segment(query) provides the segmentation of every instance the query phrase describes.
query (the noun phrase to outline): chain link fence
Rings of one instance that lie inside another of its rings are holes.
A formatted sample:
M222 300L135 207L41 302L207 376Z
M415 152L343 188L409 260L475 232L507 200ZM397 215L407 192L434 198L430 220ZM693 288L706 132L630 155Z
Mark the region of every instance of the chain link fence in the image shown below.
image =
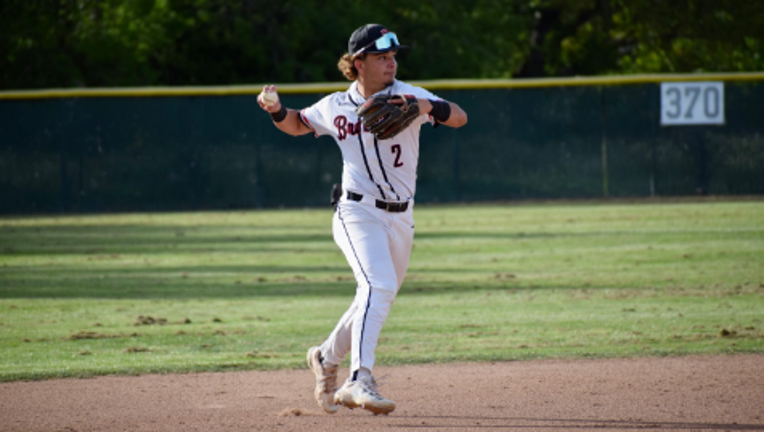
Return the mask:
M178 90L166 95L100 94L72 91L52 96L21 92L0 94L0 116L4 125L0 140L0 214L272 208L328 205L331 184L340 182L342 163L340 151L330 137L290 137L277 130L255 102L255 86L240 92L234 87L223 93ZM661 77L627 80L490 81L416 83L459 105L469 114L469 124L460 129L422 127L417 202L464 202L542 198L573 198L764 194L764 74L753 78L724 80L724 122L720 125L661 126ZM291 108L306 107L330 92L348 87L346 83L312 87L282 86L282 101ZM695 80L717 77L691 76Z

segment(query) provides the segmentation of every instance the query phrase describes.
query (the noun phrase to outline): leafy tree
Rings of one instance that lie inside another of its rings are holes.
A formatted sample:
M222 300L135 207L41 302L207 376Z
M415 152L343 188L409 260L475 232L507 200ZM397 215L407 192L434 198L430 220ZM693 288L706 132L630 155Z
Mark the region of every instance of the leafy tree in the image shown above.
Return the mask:
M735 71L754 71L764 69L764 4L758 1L716 0L682 0L667 2L656 0L633 2L619 0L612 3L618 7L612 18L616 35L620 38L622 54L614 71L631 73L656 72Z
M528 42L530 49L525 63L517 72L516 76L553 76L634 73L716 71L742 71L763 70L764 64L764 6L759 2L744 2L732 0L680 0L668 2L661 0L532 0L521 13L535 16Z
M390 26L412 50L401 53L400 76L404 79L491 78L557 76L658 72L743 71L764 70L764 8L759 1L717 0L535 0L399 0L391 3L362 0L36 0L4 0L0 5L0 89L89 86L212 85L273 82L314 82L343 80L335 66L353 29L372 21Z
M0 43L5 59L0 77L4 88L43 87L102 86L133 85L154 83L159 75L147 61L156 52L173 44L166 36L167 2L148 0L103 0L99 1L71 0L11 0L2 3L2 24L7 30Z

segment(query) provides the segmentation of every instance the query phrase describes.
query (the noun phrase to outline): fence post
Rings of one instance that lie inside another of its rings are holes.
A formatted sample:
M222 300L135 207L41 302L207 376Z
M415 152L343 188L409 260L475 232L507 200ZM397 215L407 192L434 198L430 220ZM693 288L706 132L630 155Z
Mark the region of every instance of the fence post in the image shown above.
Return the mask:
M459 142L456 138L457 133L457 129L450 128L450 133L453 151L453 173L454 183L455 201L461 201L460 184L460 169L461 159L459 156Z
M704 127L695 127L694 136L694 144L696 148L697 169L696 186L696 194L703 195L708 195L707 149L705 139Z
M64 110L59 131L60 170L60 206L62 212L68 212L70 207L69 202L69 198L70 188L68 176L68 166L69 150L68 141L72 131L75 118L74 118L77 99L73 98L71 99L66 99L62 105Z
M600 111L601 133L601 149L602 171L603 196L606 198L609 197L608 171L607 150L607 134L606 130L605 107L604 94L602 86L598 87L600 98Z
M652 136L650 140L651 144L651 164L649 182L650 197L653 198L656 194L657 153L657 141L662 129L660 126L661 118L660 114L661 108L661 104L659 99L660 89L660 85L658 84L655 90L650 92L650 102L651 111L653 114L651 124L652 122Z
M60 208L62 212L68 211L68 187L67 158L67 147L66 142L67 136L66 132L59 135L60 164Z

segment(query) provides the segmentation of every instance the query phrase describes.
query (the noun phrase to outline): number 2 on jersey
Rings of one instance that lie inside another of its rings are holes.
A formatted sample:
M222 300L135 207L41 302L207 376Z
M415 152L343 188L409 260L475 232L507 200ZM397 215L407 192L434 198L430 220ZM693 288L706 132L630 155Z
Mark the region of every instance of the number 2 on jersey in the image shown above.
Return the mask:
M394 155L395 153L395 158L394 165L392 165L396 168L404 166L402 165L404 164L400 161L402 150L401 146L400 144L396 144L391 146L391 150Z

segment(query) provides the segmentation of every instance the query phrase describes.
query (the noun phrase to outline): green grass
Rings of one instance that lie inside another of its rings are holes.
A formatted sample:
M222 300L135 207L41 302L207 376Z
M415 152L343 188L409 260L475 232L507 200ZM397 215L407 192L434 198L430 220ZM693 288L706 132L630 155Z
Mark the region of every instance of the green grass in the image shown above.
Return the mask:
M560 358L646 356L764 352L764 201L708 202L568 203L456 206L419 206L416 211L416 239L409 273L383 331L377 354L379 364ZM343 257L331 239L329 210L300 210L0 218L0 381L119 373L180 372L304 367L305 350L323 339L353 299L355 284ZM166 320L162 323L137 322L139 315Z

